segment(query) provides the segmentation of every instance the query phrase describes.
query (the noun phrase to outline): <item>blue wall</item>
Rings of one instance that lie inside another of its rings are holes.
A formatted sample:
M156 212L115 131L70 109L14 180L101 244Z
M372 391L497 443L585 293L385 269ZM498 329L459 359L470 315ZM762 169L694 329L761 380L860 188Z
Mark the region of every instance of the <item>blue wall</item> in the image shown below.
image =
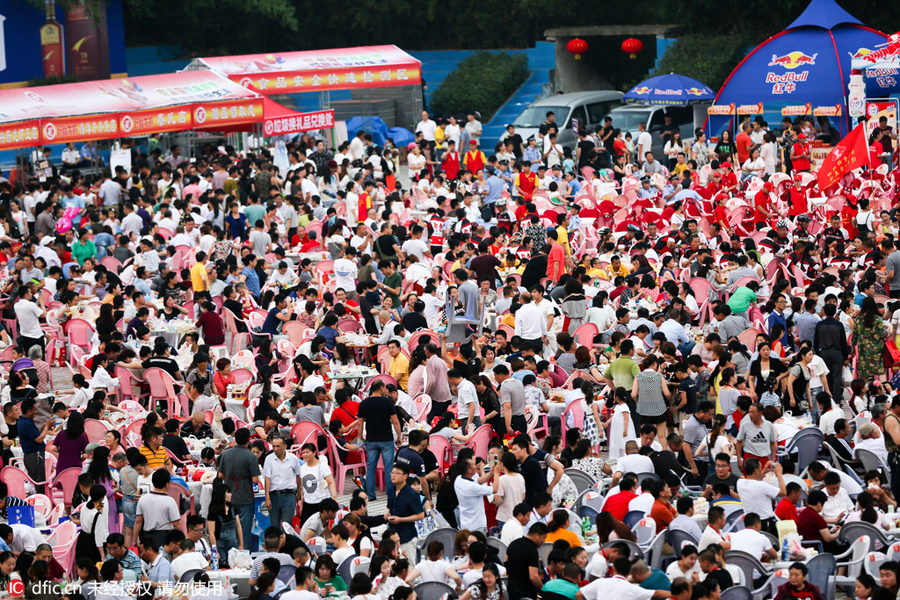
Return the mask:
M0 72L0 85L22 84L33 79L43 78L43 69L40 40L40 28L46 21L45 10L37 9L22 0L0 0L0 16L6 17L3 23L4 46L0 51L5 53L6 61L6 69ZM124 33L122 0L107 0L107 23L111 74L126 74L125 37ZM56 20L64 26L65 20L65 11L57 5Z

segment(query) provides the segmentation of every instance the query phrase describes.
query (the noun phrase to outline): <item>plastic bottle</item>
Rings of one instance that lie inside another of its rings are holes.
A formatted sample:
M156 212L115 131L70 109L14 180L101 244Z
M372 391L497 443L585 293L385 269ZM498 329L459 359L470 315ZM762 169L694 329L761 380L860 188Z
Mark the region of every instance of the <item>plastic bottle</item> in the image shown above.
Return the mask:
M217 551L217 547L212 547L210 553L210 561L211 569L214 571L218 570L219 566L219 560Z
M788 542L786 538L782 545L782 560L786 562L790 561L790 552Z
M859 117L865 116L865 112L866 104L865 100L866 96L866 88L861 69L852 69L848 89L848 115L854 120Z
M589 534L590 528L590 524L589 519L585 518L581 520L581 531L583 540L587 540Z

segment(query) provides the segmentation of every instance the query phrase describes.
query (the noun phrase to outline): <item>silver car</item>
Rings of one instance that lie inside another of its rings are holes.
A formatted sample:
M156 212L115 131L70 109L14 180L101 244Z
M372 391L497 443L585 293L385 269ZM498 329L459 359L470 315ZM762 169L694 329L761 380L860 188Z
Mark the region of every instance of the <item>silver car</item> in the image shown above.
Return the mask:
M574 150L578 141L573 124L574 119L578 127L585 126L591 131L602 125L603 117L610 113L613 109L622 105L622 92L614 91L595 91L561 94L542 99L527 107L513 122L516 131L525 142L532 137L537 141L540 127L547 119L547 112L553 112L559 132L557 142L563 146Z

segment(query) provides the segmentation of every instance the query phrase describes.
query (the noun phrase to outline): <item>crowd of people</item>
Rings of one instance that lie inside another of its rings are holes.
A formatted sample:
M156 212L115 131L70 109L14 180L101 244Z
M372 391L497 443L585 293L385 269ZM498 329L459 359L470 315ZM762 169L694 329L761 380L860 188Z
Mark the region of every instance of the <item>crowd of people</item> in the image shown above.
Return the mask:
M756 587L724 559L736 547L769 562L782 554L770 541L779 521L793 520L801 538L835 554L845 549L840 525L861 520L888 532L900 484L900 394L895 394L900 287L900 245L893 201L895 172L870 169L845 177L836 190L817 190L804 140L809 122L784 123L788 165L755 168L754 137L766 124L742 124L736 145L681 142L674 128L663 128L668 167L644 151L645 129L630 148L608 122L595 132L580 131L576 150L557 148L554 116L527 142L510 129L493 154L480 150L481 123L437 124L424 112L408 155L361 132L332 151L311 134L287 143L287 163L267 149L245 154L209 146L190 161L155 135L146 151L131 143L132 168L105 172L94 180L79 173L85 152L69 147L69 159L47 179L0 180L0 281L4 295L0 341L9 374L2 391L2 459L28 473L27 491L54 498L53 473L81 470L66 516L79 525L76 560L61 566L40 530L12 518L26 502L1 483L0 547L0 592L21 581L27 597L44 598L43 581L77 582L81 592L54 591L73 599L114 597L105 584L138 581L141 593L165 597L176 582L192 580L204 593L240 551L259 548L250 571L251 599L307 600L323 596L409 600L419 583L444 582L465 600L594 599L610 592L638 598L716 599L733 584ZM663 572L634 554L634 512L669 534ZM807 428L818 428L826 444L818 460L797 468L797 456L778 454ZM900 567L889 561L878 582L864 574L856 582L857 598L896 597ZM821 598L802 561L793 563L777 598ZM584 506L583 475L605 499L582 516L567 509ZM170 377L175 399L148 393L157 370ZM58 390L52 366L70 361L72 390ZM452 545L427 534L447 527L457 532ZM369 562L351 576L346 561L358 555ZM271 526L259 527L256 499L261 498ZM388 508L368 514L383 488ZM821 207L809 199L824 194L840 200ZM401 156L408 162L410 181L398 175ZM744 529L725 532L739 511ZM298 423L314 432L303 440L294 435ZM882 146L897 137L889 129L877 137ZM101 440L92 428L96 420L109 428Z

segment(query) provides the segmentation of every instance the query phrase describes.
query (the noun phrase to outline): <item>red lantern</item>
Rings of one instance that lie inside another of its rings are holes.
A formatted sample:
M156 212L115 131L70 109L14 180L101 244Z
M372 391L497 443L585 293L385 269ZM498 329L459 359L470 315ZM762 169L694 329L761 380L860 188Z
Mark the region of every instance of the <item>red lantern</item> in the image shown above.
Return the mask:
M637 54L643 50L643 43L639 39L633 38L629 38L622 42L621 47L624 53L628 53L630 59L635 59Z
M588 45L586 41L580 38L576 38L569 41L566 47L569 52L575 55L575 59L577 60L581 59L581 54L585 53L588 49Z

